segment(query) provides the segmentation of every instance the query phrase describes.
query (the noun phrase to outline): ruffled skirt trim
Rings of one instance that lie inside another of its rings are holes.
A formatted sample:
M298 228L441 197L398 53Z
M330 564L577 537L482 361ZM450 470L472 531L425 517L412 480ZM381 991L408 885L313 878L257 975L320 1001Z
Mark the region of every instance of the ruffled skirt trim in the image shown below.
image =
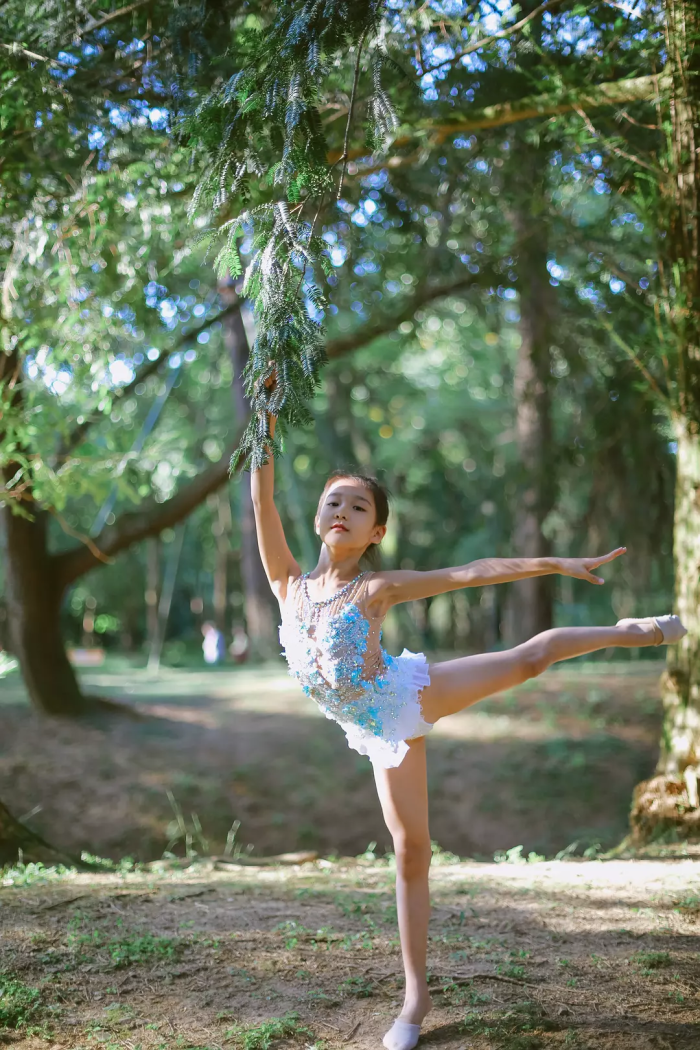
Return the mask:
M434 726L423 718L420 699L423 688L430 684L429 667L424 654L411 652L405 649L401 655L393 660L391 670L398 680L391 684L399 689L405 701L391 727L385 725L383 737L374 735L355 724L339 722L346 735L349 747L361 754L368 756L373 764L382 768L395 768L399 766L408 751L407 740L427 735ZM326 717L333 718L330 714L326 712Z

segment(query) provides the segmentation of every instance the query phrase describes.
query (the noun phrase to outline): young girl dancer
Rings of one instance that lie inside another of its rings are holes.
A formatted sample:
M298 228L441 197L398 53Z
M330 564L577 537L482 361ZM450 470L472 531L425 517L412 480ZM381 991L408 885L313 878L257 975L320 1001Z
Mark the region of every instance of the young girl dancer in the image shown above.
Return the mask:
M422 1022L431 1005L426 976L431 846L428 824L425 736L439 719L536 676L555 662L613 646L636 647L675 643L687 632L677 616L621 620L613 627L553 628L507 651L470 656L430 665L423 655L405 651L396 659L381 649L381 626L390 606L466 587L487 585L555 573L603 584L593 571L626 551L622 547L600 558L484 559L459 567L430 571L361 571L360 559L385 536L389 508L386 492L375 479L355 474L335 474L327 480L316 511L315 530L322 544L318 565L304 575L289 549L274 501L274 468L272 459L252 476L252 490L260 551L267 575L283 612L280 635L290 670L329 719L337 721L345 731L349 746L371 759L385 822L392 836L396 861L396 890L399 930L405 977L405 998L402 1012L382 1041L387 1050L411 1050L417 1043Z

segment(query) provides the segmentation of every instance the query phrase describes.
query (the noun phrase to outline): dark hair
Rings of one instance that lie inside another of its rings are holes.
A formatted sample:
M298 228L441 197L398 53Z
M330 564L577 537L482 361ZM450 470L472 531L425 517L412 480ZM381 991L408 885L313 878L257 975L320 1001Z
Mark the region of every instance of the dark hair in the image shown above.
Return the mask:
M356 482L370 491L373 497L375 508L375 524L383 526L387 524L390 508L389 504L390 496L388 489L375 477L352 469L346 470L339 469L333 472L326 481L319 502L319 510L322 501L330 485L336 480L345 479ZM373 569L380 568L380 557L379 544L370 544L360 559L361 563Z

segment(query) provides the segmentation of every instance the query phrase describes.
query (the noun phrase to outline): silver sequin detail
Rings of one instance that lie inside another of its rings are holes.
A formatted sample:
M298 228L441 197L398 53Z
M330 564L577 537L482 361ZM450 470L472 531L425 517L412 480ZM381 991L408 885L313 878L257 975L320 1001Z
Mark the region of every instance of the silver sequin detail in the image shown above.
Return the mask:
M417 688L412 688L401 658L391 657L381 646L381 630L373 630L362 609L367 574L361 574L329 599L317 603L309 598L304 576L296 583L285 608L279 634L290 672L300 683L305 693L315 701L326 715L344 726L355 726L361 733L391 742L397 740L398 727L420 723L417 734L430 728L421 719ZM368 654L368 639L371 635L373 645ZM413 708L417 716L412 720Z

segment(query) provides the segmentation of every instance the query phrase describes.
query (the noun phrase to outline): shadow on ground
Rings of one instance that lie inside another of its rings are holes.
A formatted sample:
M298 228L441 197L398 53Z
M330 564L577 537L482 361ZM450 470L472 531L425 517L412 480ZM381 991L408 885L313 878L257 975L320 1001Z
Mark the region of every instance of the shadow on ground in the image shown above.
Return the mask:
M374 840L380 852L390 847L376 800L369 761L349 750L338 727L321 716L281 669L170 672L151 679L144 671L98 671L83 675L88 691L130 701L152 716L142 722L116 718L95 725L40 718L29 709L16 676L0 682L0 796L19 818L31 812L30 826L68 850L147 860L162 855L173 814L166 792L170 790L185 814L197 813L211 852L221 852L232 821L240 820L239 840L262 855L303 848L341 855L358 855ZM657 664L576 664L439 723L428 740L432 836L445 849L463 856L487 857L516 845L550 856L570 844L612 846L625 834L631 791L654 768L660 727Z
M375 1048L400 1007L402 994L391 864L361 861L331 863L324 861L292 868L251 868L217 871L207 862L188 870L69 877L40 884L20 884L0 890L0 973L13 983L0 1004L15 1019L5 1037L23 1050L45 1047L214 1050L223 1046L247 1050L268 1045ZM437 857L431 875L434 902L428 959L434 1007L420 1045L478 1050L690 1050L700 1045L697 924L700 913L696 860L509 864L452 863Z

